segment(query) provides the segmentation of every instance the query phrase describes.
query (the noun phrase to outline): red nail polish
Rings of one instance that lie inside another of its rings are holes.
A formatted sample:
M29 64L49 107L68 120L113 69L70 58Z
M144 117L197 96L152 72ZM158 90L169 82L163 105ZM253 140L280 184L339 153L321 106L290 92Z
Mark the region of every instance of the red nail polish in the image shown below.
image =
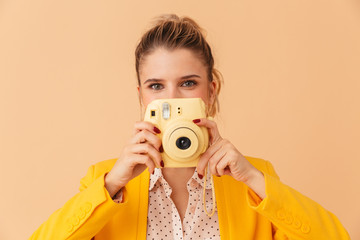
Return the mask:
M153 176L154 172L154 169L153 172L151 173Z
M161 145L159 149L159 151L161 154L164 150L163 151L163 146Z
M193 121L194 123L198 123L202 120L198 119L194 119Z
M160 163L161 167L164 167L164 163L162 159Z
M198 175L198 176L201 180L203 177L203 175L199 174Z
M155 133L159 134L160 133L162 132L156 127L153 128L155 129L153 129Z

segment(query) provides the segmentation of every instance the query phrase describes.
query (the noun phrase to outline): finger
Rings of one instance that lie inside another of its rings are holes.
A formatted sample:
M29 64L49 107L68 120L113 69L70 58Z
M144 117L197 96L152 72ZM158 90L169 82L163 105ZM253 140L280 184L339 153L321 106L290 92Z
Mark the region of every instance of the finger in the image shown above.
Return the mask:
M135 144L143 143L147 142L151 144L155 148L159 151L160 151L160 147L162 143L160 138L153 134L153 132L151 132L146 129L142 131L137 133L130 141L130 143Z
M221 137L218 130L217 124L213 121L206 118L202 118L200 119L194 119L193 122L199 126L203 126L207 128L208 128L210 137L210 145L214 144L216 142L221 139Z
M139 154L149 155L154 162L155 164L156 162L157 166L161 166L161 163L162 159L160 154L158 150L157 150L151 145L147 143L143 143L145 144L135 144L131 146L130 150L132 153Z
M153 173L156 166L155 165L153 161L150 157L151 156L146 155L136 154L136 156L133 156L137 159L137 163L139 164L143 164L147 166L148 168L149 173L151 174Z
M228 167L229 163L228 158L226 154L228 152L225 152L220 161L219 160L216 166L216 169L220 176L225 175L229 175L227 174L231 173L229 166Z
M223 143L219 142L215 144L210 146L205 152L206 153L202 154L198 162L197 167L197 171L200 175L204 175L204 171L206 167L209 160L215 152L216 152L221 148L222 144Z
M226 150L225 148L221 148L213 154L209 160L210 170L212 174L219 176L223 175L223 171L219 171L220 169L218 167L219 162L222 161L222 160L226 154Z
M153 134L157 134L161 133L160 129L153 124L149 122L145 121L139 121L134 124L135 134L141 131L146 129L147 130L153 133Z

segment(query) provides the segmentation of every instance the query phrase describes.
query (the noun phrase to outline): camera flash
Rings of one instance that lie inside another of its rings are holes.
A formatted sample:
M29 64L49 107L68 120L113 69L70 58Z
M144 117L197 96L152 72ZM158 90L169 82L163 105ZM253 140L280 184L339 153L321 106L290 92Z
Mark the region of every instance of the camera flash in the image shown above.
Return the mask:
M165 120L169 119L170 117L170 104L166 102L165 101L162 105L162 115Z

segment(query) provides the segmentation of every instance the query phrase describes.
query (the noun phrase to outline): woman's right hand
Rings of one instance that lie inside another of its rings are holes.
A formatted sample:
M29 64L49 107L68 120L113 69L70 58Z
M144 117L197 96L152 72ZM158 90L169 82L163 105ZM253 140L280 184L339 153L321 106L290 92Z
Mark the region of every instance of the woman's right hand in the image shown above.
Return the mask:
M163 162L159 153L163 151L162 148L161 139L155 135L160 133L159 129L155 127L151 122L141 121L135 123L134 127L135 131L133 136L125 147L124 147L120 156L111 170L105 177L105 186L111 197L112 197L131 180L148 168L149 172L153 174L155 167L155 161L158 166L163 166Z

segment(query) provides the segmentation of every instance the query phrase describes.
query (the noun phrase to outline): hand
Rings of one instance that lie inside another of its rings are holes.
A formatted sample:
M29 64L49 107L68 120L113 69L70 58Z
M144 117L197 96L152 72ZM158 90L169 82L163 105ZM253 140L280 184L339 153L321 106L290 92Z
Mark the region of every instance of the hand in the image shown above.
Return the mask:
M204 118L193 120L198 126L203 126L208 128L209 136L209 148L201 156L197 166L197 170L200 178L204 175L205 169L209 163L211 174L219 176L228 175L238 181L242 181L255 191L261 198L265 198L265 183L263 174L252 165L236 148L231 142L221 137L218 130L217 125L214 121Z
M111 196L112 196L123 187L132 179L140 174L148 167L149 173L153 173L155 168L155 163L159 166L163 166L163 164L160 153L161 150L162 152L161 139L155 135L161 132L151 122L140 121L142 122L136 122L134 126L134 135L123 149L121 154L114 166L105 178L105 186Z

